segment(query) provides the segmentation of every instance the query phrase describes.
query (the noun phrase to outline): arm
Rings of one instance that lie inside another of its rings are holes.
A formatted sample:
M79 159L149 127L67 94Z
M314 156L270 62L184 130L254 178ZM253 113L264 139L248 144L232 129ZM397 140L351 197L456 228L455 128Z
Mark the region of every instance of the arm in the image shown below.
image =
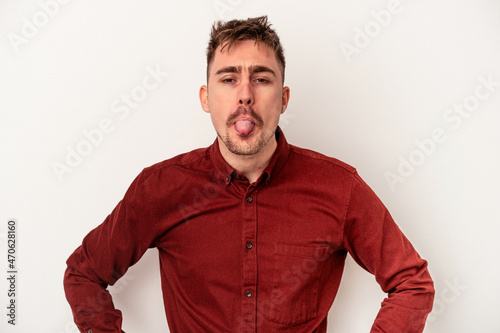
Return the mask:
M371 333L418 333L423 331L426 319L432 308L434 293L433 283L427 268L427 262L420 257L411 244L395 223L385 207L374 193L356 173L354 178L352 190L346 217L346 224L344 232L344 245L357 263L362 267L373 274L384 292L388 293L388 297L384 299L380 310L371 329Z
M64 286L67 299L72 309L75 322L81 332L122 332L121 327L122 319L121 312L114 308L111 296L106 289L108 285L113 285L127 270L132 265L136 263L148 248L152 246L156 232L154 216L150 199L146 190L146 178L142 172L134 181L126 193L123 199L101 225L90 232L84 239L81 246L77 248L67 261L67 267L64 278Z

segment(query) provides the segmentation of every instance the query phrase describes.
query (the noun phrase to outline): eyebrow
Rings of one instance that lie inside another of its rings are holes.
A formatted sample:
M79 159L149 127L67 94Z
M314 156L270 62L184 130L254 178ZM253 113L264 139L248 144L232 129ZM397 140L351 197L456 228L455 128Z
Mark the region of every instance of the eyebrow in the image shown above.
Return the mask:
M255 65L257 66L250 66L249 69L250 74L259 73L269 73L276 77L276 73L270 68L269 67L260 65ZM216 75L227 73L241 73L242 67L243 66L227 66L218 70L215 74Z

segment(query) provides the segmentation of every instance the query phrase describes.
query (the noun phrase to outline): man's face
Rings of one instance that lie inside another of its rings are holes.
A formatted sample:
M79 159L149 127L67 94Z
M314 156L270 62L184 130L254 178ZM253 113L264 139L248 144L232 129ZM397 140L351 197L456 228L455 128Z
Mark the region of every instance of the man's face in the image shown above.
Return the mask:
M279 117L286 109L289 97L289 87L283 87L280 68L273 50L262 44L256 44L252 39L238 42L231 47L229 52L225 48L222 53L219 47L214 56L209 75L208 86L202 86L200 90L200 99L203 109L210 114L219 139L221 149L227 148L232 154L249 156L255 155L266 149L271 149L275 147L274 133L279 121Z

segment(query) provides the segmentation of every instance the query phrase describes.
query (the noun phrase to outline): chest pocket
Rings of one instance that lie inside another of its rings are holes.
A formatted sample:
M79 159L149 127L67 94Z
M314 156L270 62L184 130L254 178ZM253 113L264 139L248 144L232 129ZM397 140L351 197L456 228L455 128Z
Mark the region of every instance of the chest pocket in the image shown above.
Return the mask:
M275 322L291 326L295 326L316 318L318 313L318 297L319 283L324 263L328 255L329 246L312 246L277 243L275 247L274 261L273 288L272 292L276 297L272 305L269 314L269 319Z

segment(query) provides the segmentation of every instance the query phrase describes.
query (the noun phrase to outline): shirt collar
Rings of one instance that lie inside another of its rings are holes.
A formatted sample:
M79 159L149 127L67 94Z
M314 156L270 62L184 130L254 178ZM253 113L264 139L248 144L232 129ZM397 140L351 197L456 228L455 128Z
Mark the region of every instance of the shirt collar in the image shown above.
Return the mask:
M281 129L277 127L275 134L277 142L277 147L269 163L257 181L258 183L264 180L268 183L272 180L275 175L279 172L286 162L288 158L290 150L290 146L287 141ZM241 177L235 169L224 160L219 148L218 139L216 138L214 143L209 148L209 152L211 159L214 164L216 171L215 177L226 183L228 186L234 178Z

